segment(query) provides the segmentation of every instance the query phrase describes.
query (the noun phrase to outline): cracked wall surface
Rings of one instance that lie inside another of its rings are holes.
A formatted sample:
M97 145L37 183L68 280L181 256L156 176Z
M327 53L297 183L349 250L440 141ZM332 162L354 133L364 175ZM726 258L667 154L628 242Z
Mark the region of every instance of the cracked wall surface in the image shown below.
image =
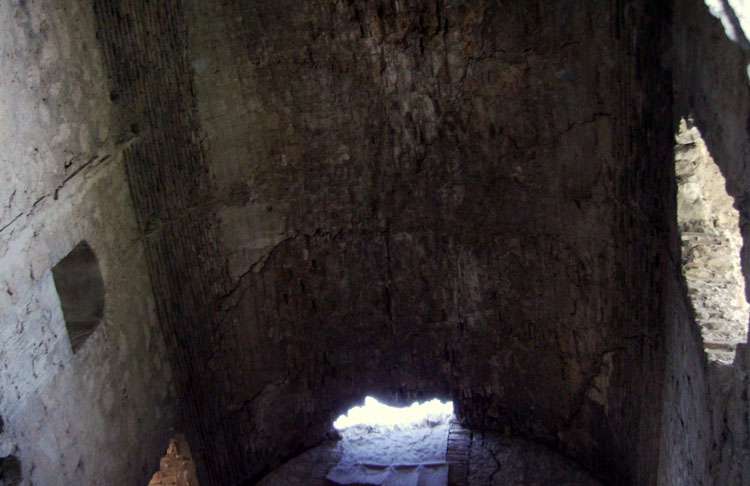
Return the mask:
M169 437L168 430L174 418L170 380L171 371L155 316L153 295L122 164L122 152L129 144L110 129L110 101L90 4L74 1L12 1L0 3L0 163L0 364L0 413L3 425L0 435L0 457L15 456L20 460L20 484L143 484L158 465L158 459ZM82 240L86 240L97 256L104 282L105 304L103 323L73 355L50 269Z
M667 11L636 1L615 8L583 2L497 4L493 2L315 2L301 4L164 2L158 6L106 4L97 12L120 109L141 134L127 166L163 321L174 338L173 359L191 441L203 476L214 483L250 480L323 436L331 419L368 391L393 402L423 395L453 396L462 417L472 426L510 430L542 440L571 455L613 483L649 484L655 474L661 376L663 307L655 296L663 293L665 210L660 190L670 181L670 121L669 92L657 55Z
M514 433L544 442L590 469L607 484L740 484L747 475L747 358L738 359L731 368L708 367L679 274L679 242L675 214L673 136L678 118L693 113L738 205L742 234L747 235L747 79L742 51L728 42L701 2L583 2L322 1L292 2L97 1L92 5L65 1L1 4L3 66L0 70L3 184L0 188L0 334L3 343L0 454L20 457L25 481L48 484L131 484L148 478L170 434L172 387L181 404L179 420L192 444L202 485L249 482L322 438L332 418L368 392L394 402L430 395L453 398L462 419L475 428ZM49 269L84 238L99 256L107 296L104 321L75 356L71 354Z

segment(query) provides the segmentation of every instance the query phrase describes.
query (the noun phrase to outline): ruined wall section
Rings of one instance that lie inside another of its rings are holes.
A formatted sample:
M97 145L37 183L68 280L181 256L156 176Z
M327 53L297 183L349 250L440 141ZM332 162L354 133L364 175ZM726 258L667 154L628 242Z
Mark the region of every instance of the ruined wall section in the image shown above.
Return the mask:
M119 137L111 128L111 103L90 5L85 2L65 1L9 1L0 3L0 211L0 412L0 457L15 456L20 462L20 484L143 484L157 467L174 419L170 364L164 360L165 349L156 318L151 286L123 167L123 153L134 140ZM97 256L104 283L105 303L103 320L75 354L71 349L51 269L82 240L86 240ZM2 478L9 482L14 471L2 470Z
M739 230L738 213L733 207L734 201L726 192L724 179L709 153L697 128L689 127L683 119L676 137L675 162L678 189L677 206L677 216L682 242L682 268L688 286L690 299L702 334L704 347L710 360L718 360L730 365L734 360L734 348L736 343L747 343L748 305L745 299L745 288L740 261L740 254L743 243Z
M676 104L674 125L676 134L680 116L692 116L705 141L709 151L725 177L727 193L735 199L735 203L740 213L740 224L743 238L747 239L750 229L747 203L750 187L744 181L748 180L750 149L748 114L747 108L750 104L750 86L748 82L748 57L739 46L727 38L719 20L712 17L701 1L693 0L675 4L675 31L674 50L669 57L674 63L675 100ZM748 252L742 251L742 262L746 277L750 266Z
M750 437L747 425L749 415L747 345L737 345L735 361L730 365L706 362L705 353L696 351L701 345L699 330L693 315L686 319L674 319L667 346L670 359L666 376L664 424L661 453L672 457L663 461L661 466L671 468L671 472L660 474L663 484L697 484L738 485L746 483L750 475L750 457L746 452ZM719 20L711 16L701 0L674 2L674 43L666 58L673 66L675 105L673 125L676 134L681 117L692 117L701 133L710 153L726 179L726 188L740 214L740 231L746 243L750 234L749 178L750 140L748 117L750 110L750 88L747 71L748 59L740 47L727 38ZM750 274L750 253L745 245L742 250L741 259L745 282ZM681 295L674 295L672 301L688 302L685 289ZM682 464L690 464L691 474L677 467Z
M248 475L272 466L323 432L326 422L368 391L394 401L424 394L452 394L461 417L475 427L507 430L541 439L583 462L614 484L651 484L656 470L666 308L657 297L665 295L669 250L664 243L671 176L670 85L660 66L660 51L666 50L668 14L658 2L474 2L279 2L189 3L186 17L201 133L205 134L206 162L216 196L217 248L233 285L220 303L225 316L216 332L215 369L225 370L222 393L228 400L226 419L239 424L237 449L251 459Z

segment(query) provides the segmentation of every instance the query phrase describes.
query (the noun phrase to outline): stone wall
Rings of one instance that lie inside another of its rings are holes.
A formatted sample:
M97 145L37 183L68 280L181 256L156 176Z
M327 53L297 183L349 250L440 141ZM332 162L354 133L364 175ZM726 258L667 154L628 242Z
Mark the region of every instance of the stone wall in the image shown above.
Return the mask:
M658 485L681 486L711 484L708 470L711 454L713 425L710 412L710 401L708 379L706 375L706 360L699 329L695 322L688 298L686 287L680 278L679 249L676 249L673 264L669 267L672 278L667 281L669 285L667 296L666 339L668 351L666 355L664 388L662 399L661 435L659 452ZM679 241L676 223L673 235Z
M332 418L368 392L394 402L424 395L453 396L461 417L474 427L508 430L543 440L581 461L614 484L648 484L654 481L658 445L668 249L664 243L672 175L669 83L659 65L668 13L650 2L626 2L615 6L574 1L553 3L353 2L171 3L178 31L183 17L187 27L165 77L181 79L184 47L192 70L195 98L184 99L182 113L194 113L206 182L204 203L167 220L156 239L198 224L205 242L189 243L177 259L165 252L151 260L152 272L159 273L166 258L180 266L199 264L198 279L226 278L215 289L204 284L192 311L210 312L210 331L200 339L211 349L185 356L207 356L209 365L190 376L216 393L194 402L210 409L199 420L231 429L234 434L195 439L196 455L231 461L231 470L206 459L213 482L249 480L323 436ZM174 187L166 142L159 142L163 156L136 170ZM196 320L182 313L173 325L191 347ZM165 280L164 295L173 301L186 282ZM179 100L178 91L169 90L160 97ZM169 32L150 29L154 39Z
M697 322L700 326L704 345L709 359L721 361L726 364L733 363L736 343L747 343L748 305L745 295L745 283L740 264L740 254L743 244L739 229L738 213L733 207L734 201L726 192L724 179L708 151L698 129L681 120L675 150L677 183L678 187L677 214L682 244L682 267Z
M81 103L98 104L60 117L67 121L93 117L112 100L102 119L73 127L107 128L95 150L75 146L89 135L63 134L65 153L97 155L89 160L25 154L25 160L65 162L40 173L51 174L45 183L14 164L10 177L28 192L8 195L2 229L21 256L6 264L19 276L30 261L32 283L84 237L98 251L106 283L117 270L134 276L110 295L143 296L146 336L155 336L145 276L113 262L148 263L186 427L206 484L248 481L323 436L332 417L369 391L394 402L425 395L453 396L464 420L476 427L510 431L539 439L576 458L613 484L653 484L659 459L662 484L700 484L708 472L741 481L745 368L708 372L679 272L679 242L675 223L670 121L694 113L740 207L743 234L748 233L745 185L747 86L741 52L722 41L700 1L675 4L674 50L665 37L671 14L658 2L627 2L603 5L577 1L551 3L355 2L175 2L97 2L95 18L111 81L105 88L101 71L93 73L99 96L81 96ZM78 191L69 204L82 214L66 219L57 209L26 224L27 215L46 207L63 208L67 177L72 181L106 181L107 190ZM104 245L84 230L99 210L109 224ZM672 113L668 79L660 67L662 53L675 72L676 112ZM105 195L119 194L124 203L81 209ZM153 382L167 366L137 359ZM31 248L46 230L53 258ZM64 242L51 222L64 227L84 225ZM49 278L46 290L6 292L8 296L52 295ZM128 240L133 258L106 256ZM126 174L135 204L133 219L123 181ZM73 86L65 91L65 103L78 104ZM153 406L157 391L137 394ZM27 376L23 390L43 390ZM3 434L15 434L10 413ZM15 109L16 117L45 110ZM96 347L96 332L81 351ZM93 40L90 27L74 31Z
M747 477L748 359L743 345L733 366L708 365L680 273L672 142L679 117L693 115L736 200L743 237L750 233L746 58L699 1L663 2L552 2L348 1L264 2L100 1L90 9L74 1L0 4L2 52L0 118L3 171L0 193L0 359L0 455L5 474L18 458L23 482L31 484L144 484L169 438L174 394L181 400L181 422L193 444L202 485L248 482L324 436L333 417L369 392L394 402L432 395L452 397L463 420L473 427L515 433L545 442L591 469L609 484L741 484ZM96 251L105 285L105 319L75 354L70 348L50 269L83 239ZM673 68L673 86L662 66Z
M0 165L0 343L0 414L3 426L0 435L0 455L20 460L20 484L143 484L154 470L167 442L174 418L170 365L165 359L165 346L158 327L144 253L123 168L123 152L137 140L122 136L112 127L110 98L90 3L64 0L60 1L9 1L0 3ZM96 254L104 282L105 304L102 322L73 354L50 269L84 239ZM1 461L2 479L10 485L12 461Z
M183 16L183 2L176 0L155 2L141 0L132 2L104 1L94 3L98 38L103 49L117 129L127 137L137 137L136 141L124 150L123 161L150 272L158 316L167 344L167 356L172 364L174 384L180 404L181 423L194 449L199 474L211 474L212 483L205 477L202 484L218 484L225 478L238 478L245 467L242 450L231 447L237 433L236 423L223 419L227 401L220 388L228 370L217 370L214 360L222 351L214 344L215 334L219 329L217 297L227 293L228 281L222 263L217 264L216 238L213 234L215 197L204 161L202 142L197 128L191 68L186 55L186 26ZM244 436L240 440L251 441L252 437Z
M679 310L688 307L686 288L681 299L676 293L671 301L676 308L670 323L667 344L668 358L663 419L662 417L661 476L662 484L696 484L739 485L748 482L750 463L746 450L750 439L747 423L750 405L747 398L748 384L748 369L745 345L738 345L735 361L730 365L707 363L705 354L698 351L703 345L694 316ZM719 21L710 15L702 0L673 2L675 22L673 50L666 52L666 59L673 67L675 105L673 127L677 134L680 117L692 117L701 133L709 151L725 178L727 193L733 197L740 219L740 231L745 242L750 234L749 177L750 144L748 117L750 110L750 93L747 71L748 59L742 48L728 39ZM750 254L743 245L741 260L745 282L750 274Z

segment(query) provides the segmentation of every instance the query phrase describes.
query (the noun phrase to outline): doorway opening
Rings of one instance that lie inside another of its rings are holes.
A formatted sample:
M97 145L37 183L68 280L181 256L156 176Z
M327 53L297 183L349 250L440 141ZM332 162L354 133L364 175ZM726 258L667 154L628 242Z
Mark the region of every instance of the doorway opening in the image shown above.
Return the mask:
M385 405L368 395L361 406L355 406L335 421L333 425L341 435L342 456L338 463L328 472L327 479L335 485L375 484L447 484L449 470L446 455L450 425L454 417L452 402L442 402L437 399L421 403L417 402L408 407L399 408Z
M726 181L712 158L698 129L683 118L676 138L675 161L677 184L677 214L682 243L682 269L687 285L689 297L702 333L705 350L710 360L728 364L733 362L737 343L747 343L748 316L750 309L745 294L745 282L741 267L740 257L743 241L739 228L739 213L734 207L734 199L726 193Z

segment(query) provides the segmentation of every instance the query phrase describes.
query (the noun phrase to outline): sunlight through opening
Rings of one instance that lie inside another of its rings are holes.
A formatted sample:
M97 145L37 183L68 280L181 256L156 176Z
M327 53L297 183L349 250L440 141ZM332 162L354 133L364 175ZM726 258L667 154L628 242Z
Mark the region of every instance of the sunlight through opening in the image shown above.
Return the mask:
M453 415L453 402L442 402L437 399L421 403L415 401L411 406L402 408L392 407L378 402L375 398L367 396L362 406L356 406L349 410L347 414L342 415L332 424L337 430L341 430L359 425L368 426L384 426L388 427L397 426L417 426L423 424L432 426L442 423L447 423Z
M693 126L691 121L683 119L676 137L675 156L675 170L677 178L677 217L682 243L682 268L696 320L700 327L708 359L728 364L733 362L737 344L747 342L747 329L750 307L745 297L745 284L740 258L743 242L739 226L739 214L734 205L734 200L726 191L726 182L719 168L711 156L697 128Z
M747 41L747 33L750 29L750 0L704 0L711 14L721 20L727 36L734 41L746 48L745 44Z
M342 453L341 459L327 474L327 479L334 484L346 485L365 484L428 484L447 486L448 464L446 460L447 443L453 414L453 404L436 399L401 408L387 406L369 395L362 406L355 406L335 421L333 425L341 434L340 446Z

